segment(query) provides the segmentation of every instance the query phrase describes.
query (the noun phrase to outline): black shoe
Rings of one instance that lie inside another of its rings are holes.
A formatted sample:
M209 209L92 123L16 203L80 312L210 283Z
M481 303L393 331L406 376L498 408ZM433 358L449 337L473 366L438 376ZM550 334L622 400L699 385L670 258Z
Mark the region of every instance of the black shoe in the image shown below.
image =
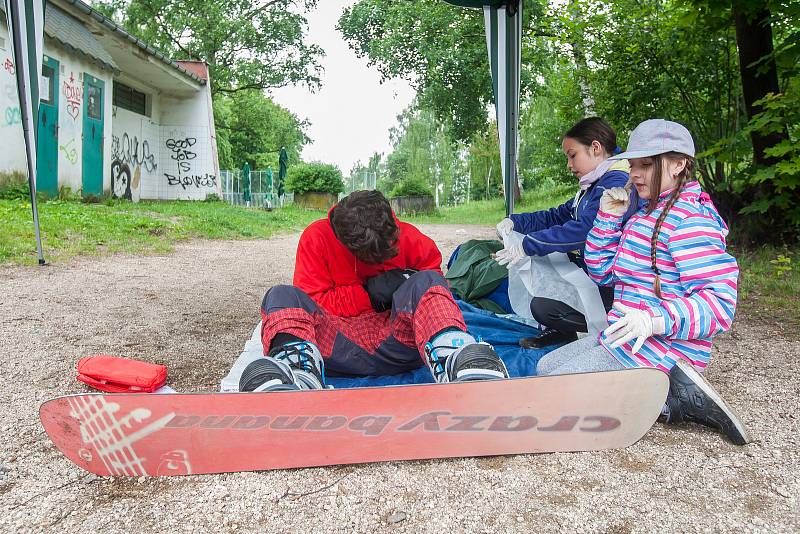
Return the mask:
M666 403L669 409L669 413L666 424L674 424L684 422L691 422L713 428L721 432L736 445L745 445L752 440L740 419L733 409L726 405L722 398L692 365L684 360L679 360L670 372L670 388Z
M260 358L250 363L244 370L240 378L239 387L239 392L270 391L279 391L298 390L293 373L286 363L268 357L266 358Z
M324 366L323 358L315 344L304 341L285 343L274 348L269 352L268 357L273 358L279 362L290 367L296 383L302 389L325 389Z
M503 379L510 377L503 362L489 343L480 342L463 346L448 356L445 365L445 370L448 382L459 382L481 380Z
M519 345L525 349L538 349L557 344L573 342L577 340L577 334L574 332L562 332L557 330L549 329L537 336L519 339Z

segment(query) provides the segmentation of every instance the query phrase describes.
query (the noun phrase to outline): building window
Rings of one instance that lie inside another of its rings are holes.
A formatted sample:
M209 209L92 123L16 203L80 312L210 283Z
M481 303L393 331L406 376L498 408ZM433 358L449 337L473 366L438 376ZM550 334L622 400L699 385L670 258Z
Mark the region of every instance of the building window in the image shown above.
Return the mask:
M46 65L42 65L42 69L40 87L40 101L47 105L54 105L54 91L55 71L51 66L44 64Z
M145 94L117 81L114 81L113 88L113 105L143 115L147 116L147 108L146 103L147 99Z

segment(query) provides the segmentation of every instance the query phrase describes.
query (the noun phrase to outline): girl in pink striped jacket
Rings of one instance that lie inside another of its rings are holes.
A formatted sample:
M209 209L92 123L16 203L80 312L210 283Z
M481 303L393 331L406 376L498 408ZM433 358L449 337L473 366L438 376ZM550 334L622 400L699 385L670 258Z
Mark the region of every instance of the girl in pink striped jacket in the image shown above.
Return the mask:
M694 145L690 132L680 124L662 119L644 121L632 132L627 151L615 157L629 159L631 165L630 182L647 204L623 224L630 197L624 188L613 188L604 192L593 228L587 237L585 259L589 274L598 284L615 286L614 306L607 316L610 326L597 337L585 338L556 350L542 358L537 368L538 374L559 374L640 367L654 367L670 374L670 389L662 418L669 423L692 421L721 430L735 443L743 444L749 441L746 430L734 412L699 374L709 362L713 336L730 328L736 307L738 270L736 260L726 252L727 227L708 196L694 179Z

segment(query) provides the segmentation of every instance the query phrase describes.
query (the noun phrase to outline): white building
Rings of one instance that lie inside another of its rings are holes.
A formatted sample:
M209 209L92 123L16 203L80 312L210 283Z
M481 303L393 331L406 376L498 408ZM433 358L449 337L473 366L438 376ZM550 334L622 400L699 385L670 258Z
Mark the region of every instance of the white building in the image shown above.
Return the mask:
M210 193L220 195L219 168L209 79L207 65L201 62L172 61L131 35L80 0L48 0L45 13L45 35L37 152L37 189L54 197L62 187L86 195L108 194L129 199L205 199ZM25 151L8 31L3 15L0 31L0 174L26 174Z

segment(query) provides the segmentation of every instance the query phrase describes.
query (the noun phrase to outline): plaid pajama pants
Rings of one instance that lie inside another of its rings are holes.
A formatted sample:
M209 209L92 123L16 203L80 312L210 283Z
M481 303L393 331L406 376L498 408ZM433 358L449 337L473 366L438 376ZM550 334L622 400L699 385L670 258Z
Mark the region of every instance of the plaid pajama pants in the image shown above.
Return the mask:
M443 276L434 271L421 271L410 277L395 293L391 310L383 312L367 312L355 317L340 317L325 311L300 289L289 285L276 286L267 291L262 303L262 328L261 337L265 354L269 351L270 343L277 333L287 333L316 344L324 358L326 371L333 374L362 376L395 374L415 369L424 364L424 346L435 334L449 327L466 330L462 315L451 294L447 283Z

